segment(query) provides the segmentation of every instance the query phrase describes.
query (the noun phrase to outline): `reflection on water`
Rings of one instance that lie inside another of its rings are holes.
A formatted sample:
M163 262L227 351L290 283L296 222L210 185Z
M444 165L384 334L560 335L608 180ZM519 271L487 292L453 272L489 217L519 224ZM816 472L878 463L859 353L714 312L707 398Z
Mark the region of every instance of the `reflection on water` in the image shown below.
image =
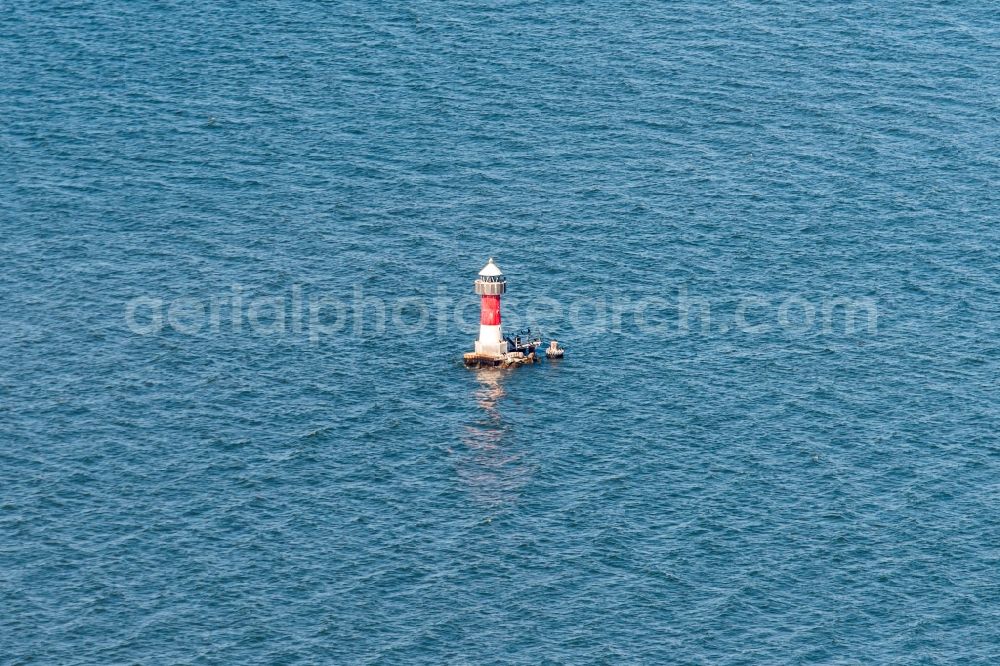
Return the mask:
M518 491L530 478L531 469L524 459L524 454L515 449L510 422L504 419L503 399L506 394L503 383L508 373L494 369L480 369L474 371L479 385L473 396L480 411L474 423L465 427L462 440L464 446L456 460L457 473L477 501L492 506L501 506L517 501Z
M489 369L485 368L476 370L476 379L480 384L480 388L475 394L478 404L489 416L493 420L499 421L500 415L498 408L498 402L505 394L502 382L505 373L496 369Z

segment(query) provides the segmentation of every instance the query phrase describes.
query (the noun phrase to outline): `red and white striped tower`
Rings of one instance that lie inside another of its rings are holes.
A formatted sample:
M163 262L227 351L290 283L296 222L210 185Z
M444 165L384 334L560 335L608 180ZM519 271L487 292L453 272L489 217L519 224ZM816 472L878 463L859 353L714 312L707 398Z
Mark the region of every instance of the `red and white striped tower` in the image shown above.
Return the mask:
M475 293L482 295L479 339L475 342L475 354L496 355L507 352L508 348L507 343L503 338L501 330L500 299L505 290L506 284L506 279L491 257L479 274L479 278L475 282Z

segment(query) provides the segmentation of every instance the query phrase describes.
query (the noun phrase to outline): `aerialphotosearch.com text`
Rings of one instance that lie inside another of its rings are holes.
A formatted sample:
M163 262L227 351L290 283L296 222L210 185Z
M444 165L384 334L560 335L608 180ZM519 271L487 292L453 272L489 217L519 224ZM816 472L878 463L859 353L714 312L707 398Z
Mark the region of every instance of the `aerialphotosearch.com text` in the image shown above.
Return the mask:
M317 344L343 334L359 336L382 335L390 331L394 335L447 334L456 330L471 334L478 330L480 307L478 299L451 294L442 287L435 296L404 296L389 299L365 293L361 286L354 286L349 298L311 291L297 284L281 294L252 294L238 284L225 292L208 295L137 295L124 303L123 314L127 329L137 335L157 335L168 331L193 336L227 332L260 336L302 336ZM567 337L634 331L644 335L669 336L737 333L755 335L778 332L788 335L875 335L878 329L877 300L871 297L789 294L745 294L713 299L693 292L684 284L663 296L634 297L623 293L555 299L547 296L504 298L503 324L505 329L538 328Z

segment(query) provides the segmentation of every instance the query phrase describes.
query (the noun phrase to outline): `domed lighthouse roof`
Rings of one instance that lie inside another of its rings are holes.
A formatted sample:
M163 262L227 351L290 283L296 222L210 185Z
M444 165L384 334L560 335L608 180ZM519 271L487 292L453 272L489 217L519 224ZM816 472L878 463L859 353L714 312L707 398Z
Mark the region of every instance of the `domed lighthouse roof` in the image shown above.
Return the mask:
M499 268L494 262L493 258L490 257L488 262L479 273L480 276L487 277L491 277L502 276L503 274Z

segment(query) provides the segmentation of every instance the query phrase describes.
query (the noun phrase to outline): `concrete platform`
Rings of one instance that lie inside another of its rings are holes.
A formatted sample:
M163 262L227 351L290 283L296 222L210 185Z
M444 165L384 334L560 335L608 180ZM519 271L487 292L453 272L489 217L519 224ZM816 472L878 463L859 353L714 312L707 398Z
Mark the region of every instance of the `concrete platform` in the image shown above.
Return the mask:
M471 367L488 367L505 368L536 363L540 361L535 352L525 355L520 352L510 352L503 354L492 355L478 354L473 352L463 354L463 359L466 366Z

